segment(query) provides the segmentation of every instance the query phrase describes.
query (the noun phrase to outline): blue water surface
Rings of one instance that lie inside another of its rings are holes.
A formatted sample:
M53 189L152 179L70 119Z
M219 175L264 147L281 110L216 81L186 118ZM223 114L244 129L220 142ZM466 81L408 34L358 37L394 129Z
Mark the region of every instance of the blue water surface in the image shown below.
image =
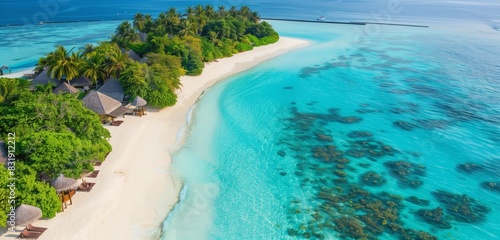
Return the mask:
M500 35L450 29L411 28L386 26L367 35L360 26L351 26L271 22L282 36L301 37L311 41L311 45L274 59L218 84L207 91L195 107L184 147L175 154L174 171L185 183L180 202L164 223L164 239L293 239L300 238L327 239L368 237L384 239L417 238L422 231L442 239L499 239L499 191L482 187L483 182L499 182L499 103L500 50L496 45ZM372 186L362 180L370 170L386 180L379 186ZM418 214L420 210L433 210L442 212L438 222L426 221ZM349 235L345 226L345 221L358 224L363 230L363 235ZM393 222L388 215L374 217L375 208L382 212L392 211L398 217ZM471 171L463 170L464 166L481 166ZM417 204L410 201L412 196L424 201ZM369 227L370 218L381 231ZM398 203L391 208L389 202Z
M366 237L383 239L416 238L421 230L443 239L499 239L499 193L495 183L499 184L500 110L500 64L499 5L496 0L466 1L396 1L396 6L387 5L393 1L171 1L77 1L63 0L43 1L0 1L0 25L11 25L0 29L0 65L8 65L15 71L31 67L57 44L77 48L108 39L120 21L85 22L89 20L129 19L138 11L156 14L172 6L181 9L189 5L203 4L249 6L265 17L293 18L314 20L322 15L329 20L424 24L431 28L411 28L380 25L357 26L270 21L282 36L302 38L311 41L310 45L269 61L214 86L205 93L194 108L192 120L185 134L185 144L175 155L174 172L185 183L179 204L164 223L164 239L329 239ZM68 23L36 25L40 21L82 21ZM422 210L434 214L434 222L421 216ZM344 230L360 228L356 236Z

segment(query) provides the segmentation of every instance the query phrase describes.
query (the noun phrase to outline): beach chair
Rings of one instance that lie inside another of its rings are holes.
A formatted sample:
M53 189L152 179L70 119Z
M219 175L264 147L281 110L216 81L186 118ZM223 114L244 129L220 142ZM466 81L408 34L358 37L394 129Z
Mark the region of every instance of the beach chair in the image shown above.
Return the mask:
M83 191L88 192L92 189L95 184L96 183L87 182L83 181L81 185L78 188L79 191Z
M96 178L99 172L99 170L96 170L89 175L86 177L92 178Z
M47 228L41 227L37 227L30 224L28 224L26 228L29 232L37 232L42 233L47 230Z
M26 228L20 233L19 237L21 238L34 239L38 239L42 234L43 233L37 232L32 232L28 231Z
M109 125L114 126L119 126L124 122L122 120L119 120L111 122L111 124Z

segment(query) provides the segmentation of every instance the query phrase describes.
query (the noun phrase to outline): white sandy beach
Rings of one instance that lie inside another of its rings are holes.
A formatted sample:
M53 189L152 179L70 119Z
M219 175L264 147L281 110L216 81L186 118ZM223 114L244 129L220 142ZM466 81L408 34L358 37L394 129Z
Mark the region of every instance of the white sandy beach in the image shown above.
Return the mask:
M251 51L238 54L230 58L220 59L216 62L207 64L201 76L193 77L185 76L180 79L183 86L178 95L178 103L174 106L160 111L148 109L146 117L126 116L121 127L107 126L113 136L110 140L113 150L102 165L95 168L101 171L96 179L88 178L87 181L96 183L91 192L77 192L73 199L73 204L51 220L38 220L34 225L50 228L38 239L43 240L77 240L90 239L94 240L117 239L123 240L134 239L158 239L161 232L161 224L178 199L178 194L182 185L180 180L170 175L171 161L171 153L180 145L177 141L178 132L185 127L187 113L202 92L218 81L245 70L276 56L309 44L303 40L282 37L276 44L258 47ZM18 236L21 226L16 234L8 232L0 239L11 239Z

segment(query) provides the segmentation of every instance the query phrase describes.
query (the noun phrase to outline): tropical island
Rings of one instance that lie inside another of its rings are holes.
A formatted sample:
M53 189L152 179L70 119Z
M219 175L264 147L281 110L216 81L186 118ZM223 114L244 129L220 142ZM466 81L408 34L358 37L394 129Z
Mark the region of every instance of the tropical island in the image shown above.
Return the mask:
M57 46L55 50L40 59L35 69L36 78L30 81L22 78L0 78L0 148L5 152L2 160L6 168L0 168L0 218L9 220L13 212L21 206L30 205L40 209L43 218L51 219L61 212L78 197L75 190L89 192L96 183L87 184L86 179L95 178L99 172L108 172L105 164L101 166L105 159L112 158L117 144L120 152L125 140L120 136L134 135L128 127L112 128L116 116L98 112L87 104L91 96L102 95L116 102L120 102L120 107L129 106L133 99L141 99L154 111L147 116L154 120L154 114L174 115L157 110L175 105L180 99L184 103L178 104L181 114L175 112L176 127L168 131L173 138L182 126L187 110L205 88L227 76L243 70L291 49L305 44L304 41L284 38L274 46L251 51L255 47L276 43L281 38L268 22L261 22L258 14L247 7L214 10L211 5L187 8L183 16L174 7L154 18L148 14L137 13L132 23L125 21L118 26L110 41L101 42L97 45L88 44L78 50ZM117 83L123 92L118 98L109 93L109 98L101 88ZM175 203L180 186L177 182L168 192ZM157 163L164 163L167 159L152 152L148 156L154 158ZM13 230L15 223L2 221L0 226ZM72 183L58 189L54 184L67 181ZM98 180L95 192L106 191ZM150 125L137 122L139 118L126 119L144 127ZM164 207L162 218L166 217L170 207ZM165 130L165 126L155 127L154 132ZM246 64L245 68L236 68L237 63ZM113 142L115 135L120 143ZM246 51L249 55L239 54Z

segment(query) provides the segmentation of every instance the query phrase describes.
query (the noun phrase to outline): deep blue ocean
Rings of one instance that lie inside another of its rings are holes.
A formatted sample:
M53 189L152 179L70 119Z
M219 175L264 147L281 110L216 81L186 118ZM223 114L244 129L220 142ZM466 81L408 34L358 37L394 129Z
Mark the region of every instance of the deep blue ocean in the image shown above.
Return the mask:
M329 20L373 22L382 19L376 15L392 9L394 13L386 15L384 22L422 24L430 28L417 28L376 25L362 26L269 21L282 36L301 38L310 41L310 45L270 60L213 86L202 95L190 114L181 149L174 153L173 173L185 183L179 203L164 222L162 239L424 239L430 235L443 239L500 239L500 77L500 32L495 29L499 22L500 4L496 1L271 1L124 1L114 4L55 0L60 6L52 21L131 17L136 10L154 13L160 9L210 3L216 5L249 5L264 17L311 19L324 16ZM30 68L38 58L58 44L76 48L107 39L119 21L104 21L20 26L0 28L0 65L7 64L17 69ZM36 1L4 2L0 5L2 23L15 23L20 16L31 16L41 9Z

